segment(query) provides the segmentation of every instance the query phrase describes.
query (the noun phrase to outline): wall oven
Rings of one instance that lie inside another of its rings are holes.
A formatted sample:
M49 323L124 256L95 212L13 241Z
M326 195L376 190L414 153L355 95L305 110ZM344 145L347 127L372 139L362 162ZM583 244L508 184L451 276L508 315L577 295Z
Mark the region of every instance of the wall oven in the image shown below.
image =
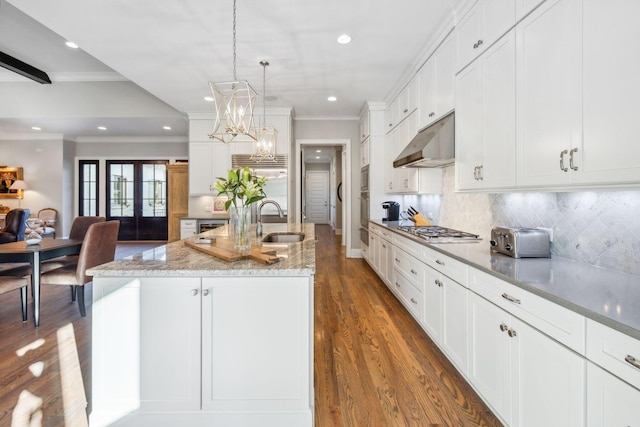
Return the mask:
M224 226L228 224L228 219L197 219L197 233L201 233L215 229Z

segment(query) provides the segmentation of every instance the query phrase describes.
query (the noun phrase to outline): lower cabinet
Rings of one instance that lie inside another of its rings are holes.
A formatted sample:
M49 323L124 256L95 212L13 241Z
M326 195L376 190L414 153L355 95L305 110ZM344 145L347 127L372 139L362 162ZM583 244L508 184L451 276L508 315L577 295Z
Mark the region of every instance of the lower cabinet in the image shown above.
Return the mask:
M591 362L587 362L587 427L632 426L640 425L640 391L607 372Z
M92 426L250 425L255 426L290 425L309 426L313 425L313 314L313 277L252 277L187 277L95 278L92 333Z
M468 378L484 399L509 426L584 426L585 359L474 293L469 292L469 306L470 356Z
M180 239L184 239L189 237L193 237L194 235L198 234L197 227L197 220L193 219L181 219L180 222Z

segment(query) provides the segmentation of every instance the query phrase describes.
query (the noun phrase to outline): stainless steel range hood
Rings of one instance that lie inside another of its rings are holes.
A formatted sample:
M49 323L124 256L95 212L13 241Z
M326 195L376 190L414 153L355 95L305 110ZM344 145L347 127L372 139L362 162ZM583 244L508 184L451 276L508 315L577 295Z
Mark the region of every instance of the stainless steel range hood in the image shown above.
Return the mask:
M405 167L440 167L454 162L455 128L454 111L427 127L419 131L416 135L393 163L394 168Z

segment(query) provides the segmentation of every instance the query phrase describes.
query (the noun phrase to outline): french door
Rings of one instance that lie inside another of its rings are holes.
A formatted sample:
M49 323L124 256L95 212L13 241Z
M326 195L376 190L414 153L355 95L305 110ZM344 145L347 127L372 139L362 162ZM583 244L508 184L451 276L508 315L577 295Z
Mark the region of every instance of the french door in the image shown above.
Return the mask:
M161 160L151 161L107 161L107 187L106 214L107 220L120 220L120 228L118 240L167 240L168 234L167 207L167 174L166 167L167 161Z

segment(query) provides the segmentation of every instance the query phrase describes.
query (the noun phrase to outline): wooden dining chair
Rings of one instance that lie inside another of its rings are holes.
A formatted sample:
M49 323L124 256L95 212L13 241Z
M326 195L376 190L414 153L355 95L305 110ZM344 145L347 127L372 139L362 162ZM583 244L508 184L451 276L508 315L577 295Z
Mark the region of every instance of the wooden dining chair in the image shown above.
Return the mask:
M40 227L38 227L35 231L43 236L48 235L52 235L53 238L56 238L56 232L58 211L53 208L44 208L39 210L37 216L42 222Z
M86 314L84 295L84 285L92 281L92 276L87 275L86 271L94 267L114 260L120 221L107 221L95 223L89 226L83 240L82 246L76 263L69 264L47 271L41 272L40 285L66 285L71 286L72 301L78 300L81 316L85 318Z
M30 276L18 277L20 276L11 276L0 276L0 295L16 289L20 289L20 293L22 312L22 318L23 322L27 322L27 287L30 282Z

